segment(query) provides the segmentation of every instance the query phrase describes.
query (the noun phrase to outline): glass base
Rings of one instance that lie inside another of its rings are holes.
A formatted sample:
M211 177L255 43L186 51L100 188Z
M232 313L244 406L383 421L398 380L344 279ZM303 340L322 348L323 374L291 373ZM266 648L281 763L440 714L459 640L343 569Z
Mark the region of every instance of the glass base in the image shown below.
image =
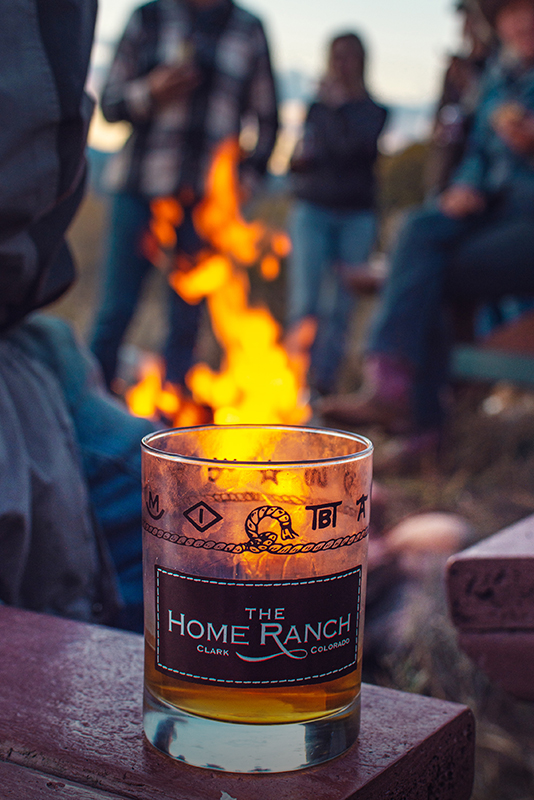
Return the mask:
M339 712L316 720L295 723L275 724L242 724L209 719L188 713L174 707L155 697L145 687L144 706L144 731L149 742L164 754L190 765L217 770L242 773L284 772L302 769L325 762L345 752L357 740L360 724L360 698L359 694L352 704Z

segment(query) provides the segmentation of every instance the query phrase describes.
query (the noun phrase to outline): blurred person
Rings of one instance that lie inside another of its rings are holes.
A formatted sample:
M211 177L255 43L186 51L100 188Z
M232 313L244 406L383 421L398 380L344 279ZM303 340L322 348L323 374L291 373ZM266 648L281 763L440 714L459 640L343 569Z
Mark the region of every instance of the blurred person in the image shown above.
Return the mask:
M330 42L327 71L320 83L316 98L308 110L302 139L296 149L291 162L295 199L291 223L292 253L289 266L288 337L307 319L318 323L312 348L309 381L313 389L323 395L333 390L344 353L347 328L355 300L350 288L351 274L367 261L375 242L377 231L375 164L378 152L377 141L385 123L388 112L371 98L365 84L365 48L356 33L347 33L336 37Z
M3 3L0 33L0 67L2 94L0 109L0 437L0 603L136 630L142 630L140 438L154 429L150 422L130 416L104 389L94 357L77 343L67 323L39 311L67 291L76 273L64 235L82 199L85 183L85 147L87 131L94 104L84 92L96 14L96 0L30 0L24 3Z
M445 74L442 92L438 103L425 170L425 183L429 197L439 194L447 187L464 154L476 109L480 96L481 83L487 61L495 54L497 43L492 27L482 13L477 0L460 0L456 6L456 11L463 15L463 47L465 52L460 51L452 57ZM474 319L474 329L477 334L488 334L493 328L520 315L533 306L532 298L507 296L496 301L480 305ZM472 316L466 312L466 319Z
M480 10L477 0L459 0L454 8L462 17L462 45L457 53L451 57L445 73L440 97L438 101L431 137L429 152L425 167L425 183L427 191L430 195L438 194L446 188L456 168L464 155L467 140L480 95L481 81L486 64L496 48L496 40L492 28Z
M102 366L107 385L111 387L116 374L119 347L136 307L144 280L153 267L142 250L142 239L151 218L151 201L157 197L175 196L184 208L183 221L177 225L176 253L191 261L203 245L193 225L193 212L204 193L206 177L218 144L230 137L238 138L244 118L257 124L257 144L240 165L240 178L245 194L249 196L263 176L275 141L278 123L276 96L267 41L259 19L230 0L155 0L134 10L119 44L101 98L103 114L109 122L126 121L131 124L131 137L112 163L108 178L109 188L114 192L100 309L95 322L90 346ZM169 287L169 331L164 350L167 380L183 388L186 374L192 365L202 305L190 305Z
M447 385L449 342L442 312L447 298L488 300L510 293L534 295L534 0L480 0L481 10L495 30L501 44L497 60L489 65L465 156L450 185L431 206L416 211L406 222L392 256L391 268L368 339L361 390L355 394L328 398L320 406L321 413L346 424L376 423L407 437L396 442L399 460L412 458L437 448L444 415L444 391Z

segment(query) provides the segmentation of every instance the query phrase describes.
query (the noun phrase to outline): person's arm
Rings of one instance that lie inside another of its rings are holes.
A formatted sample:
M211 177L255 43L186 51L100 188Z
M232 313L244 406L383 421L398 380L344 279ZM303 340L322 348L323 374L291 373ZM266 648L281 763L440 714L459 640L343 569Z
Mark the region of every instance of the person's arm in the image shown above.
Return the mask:
M474 116L472 128L467 140L465 154L451 180L451 185L438 197L438 205L444 214L452 218L461 218L483 211L486 205L485 181L488 161L488 141L492 134L487 115L487 109L486 105L493 90L493 84L490 72L484 83L485 87L482 92L480 102Z
M465 153L451 180L451 185L462 186L468 186L476 191L484 192L488 164L488 160L491 156L491 144L495 136L491 123L491 116L495 107L496 98L503 96L503 77L499 60L492 60L488 63L480 80L480 90L477 104L473 113L471 126L466 143Z
M143 68L143 59L148 41L144 30L141 9L136 9L130 18L118 46L102 93L101 104L103 114L108 122L127 121L133 123L148 120L151 112L152 104L150 93L150 87L147 70Z
M130 18L119 44L102 94L101 103L104 116L109 122L126 121L133 124L147 122L156 110L169 104L184 99L198 83L199 78L197 70L189 59L180 64L160 64L155 66L148 63L150 47L141 9L137 9Z
M279 122L276 91L267 41L262 26L258 25L256 30L254 43L255 55L247 93L247 99L243 110L244 114L253 116L257 121L257 141L253 151L247 156L242 166L242 173L244 177L248 173L260 177L265 174L270 156L275 145Z
M451 181L451 186L470 186L472 189L483 192L484 181L486 170L485 138L474 130L469 140L465 155L457 169Z
M486 202L483 189L483 182L486 164L485 152L482 144L484 140L481 135L479 139L480 145L477 150L477 141L460 166L452 186L442 194L439 201L442 211L449 216L461 217L484 210ZM520 157L530 164L534 155L534 114L516 101L499 105L492 115L488 123L490 131L485 134L487 138L495 134L515 155Z
M460 219L483 211L486 205L486 197L483 189L486 166L486 161L483 147L479 146L479 139L475 136L471 141L471 145L455 174L450 186L444 190L438 198L438 206L445 215L453 218Z
M306 172L313 166L315 157L314 148L313 113L313 105L307 111L305 122L303 126L302 136L296 144L290 162L289 167L291 172L298 173Z

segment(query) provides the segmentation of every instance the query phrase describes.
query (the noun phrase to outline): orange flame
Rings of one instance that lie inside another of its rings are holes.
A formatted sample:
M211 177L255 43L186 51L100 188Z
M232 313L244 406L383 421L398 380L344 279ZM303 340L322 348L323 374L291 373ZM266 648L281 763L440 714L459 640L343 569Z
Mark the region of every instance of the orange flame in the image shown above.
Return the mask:
M205 197L193 212L194 223L199 235L209 242L211 250L200 253L194 265L175 258L169 277L170 284L188 303L197 303L206 298L214 334L224 351L220 369L216 372L204 363L196 364L189 372L186 380L194 402L188 401L176 387L162 385L162 367L152 364L138 385L128 392L127 401L133 413L152 416L159 412L175 426L191 424L192 406L205 418L206 407L212 408L214 423L301 424L309 418L310 412L306 402L305 379L307 368L305 349L297 346L288 351L282 346L282 329L266 307L252 307L249 303L250 286L246 268L257 265L264 280L274 280L280 272L280 260L291 251L290 239L283 232L270 230L260 221L246 222L241 215L237 173L239 147L236 141L226 141L218 149L208 177ZM179 202L172 197L154 202L152 209L154 217L144 243L145 252L155 265L162 265L174 245L170 229L180 222L183 212Z
M141 376L139 382L125 392L125 398L132 415L163 420L172 425L190 426L197 425L211 421L211 414L207 409L202 407L189 398L185 397L179 388L168 382L163 382L164 368L161 359L154 357L146 357L141 364Z

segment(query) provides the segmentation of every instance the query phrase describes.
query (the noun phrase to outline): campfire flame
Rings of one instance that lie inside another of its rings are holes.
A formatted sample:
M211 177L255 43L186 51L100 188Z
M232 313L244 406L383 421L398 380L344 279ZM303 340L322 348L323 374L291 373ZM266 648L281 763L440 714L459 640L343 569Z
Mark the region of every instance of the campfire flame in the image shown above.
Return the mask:
M194 224L200 236L210 245L200 253L194 264L172 254L176 243L175 227L183 217L183 209L176 198L157 199L152 205L152 220L144 244L145 253L156 266L167 271L170 285L189 303L195 304L206 298L213 331L223 351L220 369L216 371L204 363L197 363L189 372L185 380L193 398L186 398L177 386L163 383L163 365L157 358L145 365L140 382L127 392L126 399L132 414L163 418L171 425L177 427L205 422L211 418L215 423L300 424L309 419L310 411L307 404L306 377L309 346L305 340L283 347L281 327L266 307L254 307L249 304L250 285L247 269L257 265L264 280L274 280L280 272L280 260L289 253L291 245L286 233L271 230L260 221L246 222L241 215L237 173L239 144L231 140L223 143L217 151L208 178L205 198L194 210ZM168 266L170 256L173 263L169 272Z

